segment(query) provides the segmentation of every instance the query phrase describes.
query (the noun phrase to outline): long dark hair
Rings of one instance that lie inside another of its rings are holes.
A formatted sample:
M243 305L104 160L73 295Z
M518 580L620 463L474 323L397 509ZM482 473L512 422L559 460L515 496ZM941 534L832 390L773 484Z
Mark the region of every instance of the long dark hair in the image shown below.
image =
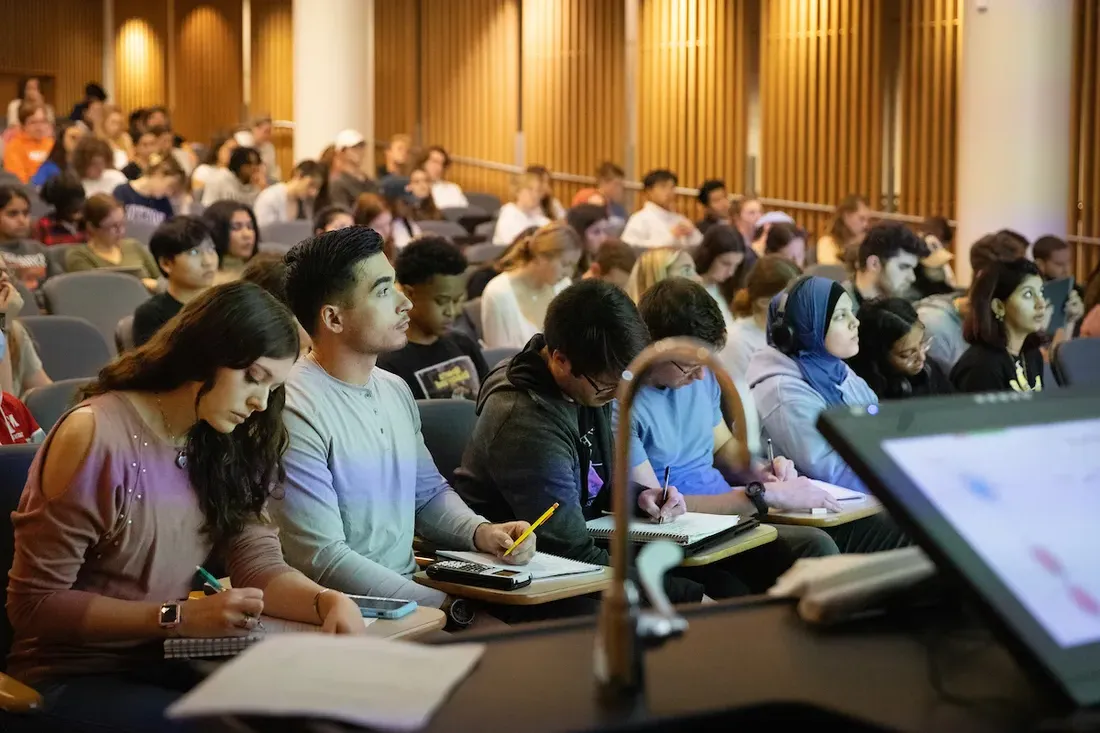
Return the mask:
M736 228L723 224L717 224L708 228L701 243L693 254L697 273L702 277L708 271L717 257L730 252L745 254L747 249L743 236ZM726 281L718 284L718 290L728 304L732 304L738 290L743 286L747 271L744 260Z
M881 399L898 398L911 396L913 391L908 375L897 372L889 363L891 349L898 340L905 337L920 320L916 310L908 301L898 298L882 298L863 304L859 311L859 352L846 362L861 377Z
M969 310L964 322L963 335L967 343L980 344L1003 349L1007 347L1007 331L1003 320L996 318L992 311L992 300L997 299L1005 303L1020 284L1029 276L1042 277L1033 261L1021 259L993 263L978 273L971 287L969 298ZM1031 333L1026 337L1022 347L1022 351L1038 348L1041 338L1038 333Z
M255 241L252 254L246 260L250 259L256 255L259 250L260 238L260 232L255 215L249 206L240 202L229 200L221 200L214 203L203 211L203 219L209 228L219 259L219 266L229 250L232 216L239 211L244 211L250 216L255 235Z
M53 145L47 159L57 165L61 172L65 172L68 168L70 163L70 154L65 150L64 143L65 134L70 129L82 123L70 120L66 120L59 123L55 132Z
M84 389L81 399L114 391L167 392L190 382L201 383L195 406L214 386L219 368L244 370L261 357L277 359L296 358L300 350L296 321L286 306L255 284L238 281L211 288L192 301L146 344L119 357L100 371L96 379ZM286 398L282 385L272 391L266 410L256 412L229 434L222 434L201 419L188 432L185 450L187 471L205 517L204 530L216 541L238 534L247 522L258 519L270 493L286 479L282 457L290 441L281 416Z

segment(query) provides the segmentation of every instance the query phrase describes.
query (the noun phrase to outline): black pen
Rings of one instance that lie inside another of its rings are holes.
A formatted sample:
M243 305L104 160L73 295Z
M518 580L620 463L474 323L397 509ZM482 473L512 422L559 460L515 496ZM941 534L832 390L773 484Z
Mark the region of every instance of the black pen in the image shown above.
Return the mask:
M668 491L670 475L670 467L666 465L664 476L662 495L661 500L661 506L658 508L663 508L668 498ZM659 523L663 523L663 514L659 518Z

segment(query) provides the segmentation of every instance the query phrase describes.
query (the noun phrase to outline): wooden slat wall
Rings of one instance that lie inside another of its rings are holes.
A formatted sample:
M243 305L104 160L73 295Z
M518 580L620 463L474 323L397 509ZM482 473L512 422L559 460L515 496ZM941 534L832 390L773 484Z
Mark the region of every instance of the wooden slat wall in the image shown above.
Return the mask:
M898 211L918 215L943 215L953 219L956 193L958 61L961 49L960 17L962 10L962 0L902 0L901 55L901 163L902 181L898 199Z
M850 192L862 194L877 208L882 188L883 115L885 92L881 71L882 60L880 19L883 0L804 0L795 4L784 0L762 0L762 41L760 78L761 100L761 156L762 160L761 193L767 197L833 205ZM822 234L830 219L830 215L791 212L811 233Z
M524 0L522 11L523 39L522 115L524 124L526 162L530 165L543 165L554 171L592 176L600 162L608 160L622 165L624 152L624 47L625 13L623 3L604 0ZM582 184L555 183L555 194L567 207Z
M383 143L395 134L401 133L413 135L416 123L417 11L419 0L375 0L375 138Z
M268 114L279 120L293 120L293 35L292 0L251 0L251 115ZM276 128L273 139L279 164L285 176L289 175L293 165L293 131Z
M43 88L48 102L54 106L58 117L66 117L74 103L83 97L83 86L102 77L103 61L103 3L86 0L0 0L0 76L3 80L4 103L13 98L19 76L26 74L44 75Z
M1075 127L1071 139L1071 197L1068 230L1081 236L1100 237L1100 110L1100 90L1100 0L1077 0L1075 10L1074 77L1071 118ZM1100 247L1093 245L1080 245L1075 248L1076 275L1083 280L1100 265Z
M179 133L188 139L206 141L216 131L240 123L243 110L241 46L242 13L240 0L176 0L174 25L176 38L174 55L175 105L173 123Z
M422 77L421 103L424 140L425 144L441 144L453 154L509 164L515 161L515 132L517 128L519 41L519 9L516 0L422 0L421 41L421 61ZM455 163L448 176L467 190L492 192L508 198L509 175Z
M675 171L683 186L696 186L706 178L723 178L732 191L741 191L745 180L747 134L746 73L749 30L747 19L747 0L700 0L691 3L680 0L642 0L639 19L638 128L636 168L639 178L651 169L666 168ZM678 206L692 217L699 213L694 199L686 198Z
M125 111L143 107L166 104L168 97L167 63L169 22L167 4L150 2L146 0L114 0L115 85L114 100Z

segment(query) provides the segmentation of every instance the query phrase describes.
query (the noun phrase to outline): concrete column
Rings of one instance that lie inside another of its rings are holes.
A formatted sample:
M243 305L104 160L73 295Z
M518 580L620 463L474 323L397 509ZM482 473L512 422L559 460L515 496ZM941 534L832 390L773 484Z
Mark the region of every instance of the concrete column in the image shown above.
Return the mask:
M366 139L372 156L374 140L374 0L293 0L294 75L294 160L319 157L323 149L333 142L337 133L344 129L357 129Z
M958 254L956 271L962 283L970 282L969 251L972 243L988 232L1004 228L1015 229L1033 241L1044 234L1066 236L1071 163L1070 156L1073 25L1073 0L964 0L959 81L957 229L955 240Z

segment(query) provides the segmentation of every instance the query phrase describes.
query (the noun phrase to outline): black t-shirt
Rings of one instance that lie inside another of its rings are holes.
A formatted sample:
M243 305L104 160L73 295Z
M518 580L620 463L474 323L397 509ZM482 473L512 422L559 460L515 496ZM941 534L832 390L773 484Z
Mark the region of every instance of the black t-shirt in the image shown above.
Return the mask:
M378 361L378 366L399 376L406 381L416 399L476 399L482 382L489 371L481 350L474 341L464 334L457 332L452 332L438 338L435 342L429 345L410 343L400 350L381 356Z
M143 345L167 322L183 309L183 304L178 301L166 292L162 292L155 295L141 305L135 310L133 324L133 337L135 347Z
M970 346L951 370L951 380L957 391L967 393L1014 390L1019 392L1038 391L1042 390L1043 361L1042 354L1037 347L1024 349L1018 357L1011 356L1006 349L977 344Z
M136 162L132 161L122 168L121 171L126 177L130 181L136 180L142 176L143 170Z

